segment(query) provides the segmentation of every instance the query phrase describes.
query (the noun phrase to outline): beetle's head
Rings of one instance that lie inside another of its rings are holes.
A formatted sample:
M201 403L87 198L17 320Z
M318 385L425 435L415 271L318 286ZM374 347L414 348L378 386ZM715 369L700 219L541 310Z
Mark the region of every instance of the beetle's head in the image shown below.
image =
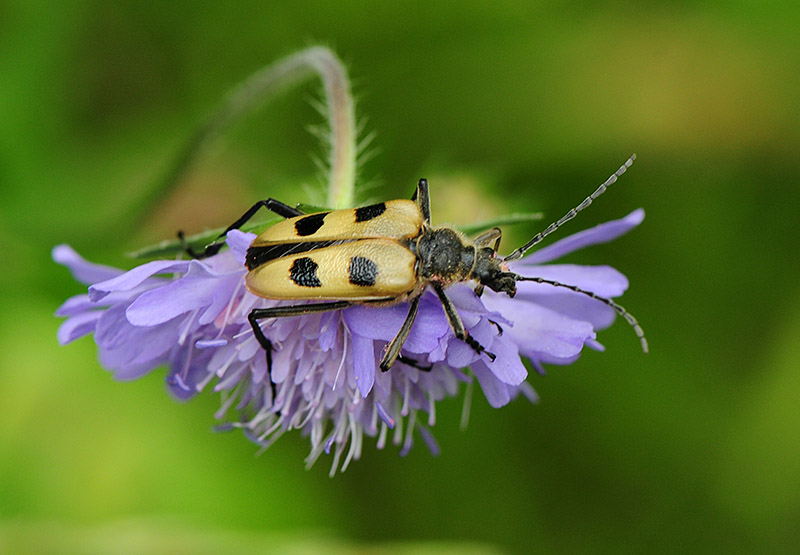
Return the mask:
M516 274L508 271L504 266L503 260L497 257L495 252L492 248L487 247L477 250L475 263L472 278L476 280L482 285L487 287L497 292L505 293L511 297L515 296L516 290L516 282L515 278Z

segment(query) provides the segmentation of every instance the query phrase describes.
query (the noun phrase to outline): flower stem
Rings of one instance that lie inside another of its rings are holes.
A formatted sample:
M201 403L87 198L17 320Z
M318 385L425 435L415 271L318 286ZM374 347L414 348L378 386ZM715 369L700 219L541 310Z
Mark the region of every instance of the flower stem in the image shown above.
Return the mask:
M345 208L354 206L354 199L357 159L356 126L354 104L350 89L350 85L346 70L340 60L328 48L316 47L306 51L323 81L330 128L330 147L328 195L328 205L333 208Z
M187 142L162 180L138 201L133 213L140 217L149 213L149 209L170 191L204 150L215 138L276 95L316 74L323 82L326 109L328 113L330 140L328 203L333 209L353 206L357 154L354 103L350 90L350 83L343 64L329 48L316 46L292 54L256 72L228 93L220 105Z

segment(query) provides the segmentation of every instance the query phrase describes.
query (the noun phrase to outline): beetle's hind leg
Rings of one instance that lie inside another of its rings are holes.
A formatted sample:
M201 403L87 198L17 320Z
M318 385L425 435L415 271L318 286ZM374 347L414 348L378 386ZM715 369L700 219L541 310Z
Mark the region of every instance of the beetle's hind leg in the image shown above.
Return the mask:
M276 214L284 218L290 218L300 216L305 214L304 212L272 198L258 201L239 218L222 232L212 243L208 245L200 252L195 251L187 242L183 232L179 231L177 235L183 247L183 251L192 258L197 259L201 259L217 254L224 244L224 241L219 241L225 238L228 232L234 229L238 229L253 217L260 208L264 207Z
M266 308L254 308L248 315L248 320L252 328L254 334L260 345L267 351L268 363L271 370L271 359L272 343L265 336L260 326L258 321L264 319L282 317L286 317L331 311L349 307L352 303L348 301L334 301L324 303L281 306Z
M496 358L496 355L488 351L476 340L467 331L451 300L447 297L442 286L437 283L432 283L434 289L443 307L451 327L456 337L463 341L473 349L478 354L485 353L493 362Z
M267 373L270 378L270 385L272 392L272 401L274 405L277 394L276 384L271 380L272 366L272 353L274 349L272 342L265 336L256 319L252 317L252 311L248 317L248 319L252 327L255 338L264 350L266 354Z

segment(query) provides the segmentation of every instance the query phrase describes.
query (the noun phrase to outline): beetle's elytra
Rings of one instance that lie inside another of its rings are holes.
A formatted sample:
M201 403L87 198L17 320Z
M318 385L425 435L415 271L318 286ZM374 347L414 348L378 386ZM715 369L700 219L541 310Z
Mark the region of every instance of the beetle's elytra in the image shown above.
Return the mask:
M485 287L514 297L517 281L531 281L569 289L591 297L611 307L633 327L646 353L647 344L643 331L635 318L615 302L578 287L536 277L521 276L509 270L507 262L519 259L527 251L587 207L633 163L635 154L580 204L505 258L497 254L501 236L501 229L493 228L470 240L451 227L431 227L428 181L420 179L411 200L392 200L358 208L308 214L273 199L257 202L219 237L241 226L263 206L285 218L259 235L248 249L246 285L249 291L264 298L284 300L318 300L324 302L253 309L249 315L254 334L267 353L268 366L271 362L272 345L260 329L259 320L337 310L357 303L383 305L409 301L408 315L397 334L387 347L380 363L381 370L387 371L398 359L425 370L399 354L416 316L421 295L428 286L432 287L441 302L455 336L492 361L496 357L468 334L458 313L445 293L445 288L454 282L473 281L479 295ZM223 243L214 242L199 254L186 247L187 252L194 257L209 256L219 251Z

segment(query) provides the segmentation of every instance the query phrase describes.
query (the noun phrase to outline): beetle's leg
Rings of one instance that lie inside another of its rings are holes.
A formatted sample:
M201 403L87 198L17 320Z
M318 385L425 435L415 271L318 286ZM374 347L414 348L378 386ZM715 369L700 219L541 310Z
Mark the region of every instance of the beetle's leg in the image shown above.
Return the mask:
M411 299L407 316L399 331L387 347L386 351L380 363L380 369L384 372L388 371L400 354L400 351L407 338L417 314L421 295L419 295Z
M190 257L194 259L199 259L207 256L204 254L205 250L208 250L208 246L204 251L200 253L196 252L189 244L186 239L183 231L179 230L177 233L178 240L180 241L182 247L182 251Z
M275 383L271 381L272 361L272 352L274 348L271 341L266 337L258 324L254 320L249 318L253 331L254 335L261 346L265 351L268 374L270 377L270 385L272 392L272 399L274 404L277 395L277 391Z
M254 216L257 211L262 207L264 207L278 215L287 218L299 216L305 214L300 209L294 208L274 199L270 198L269 199L258 201L214 240L211 244L207 245L204 250L198 253L191 248L187 243L182 231L178 231L178 237L182 244L184 251L191 257L196 259L209 257L217 253L222 247L225 242L218 242L225 237L230 230L238 229Z
M473 244L476 249L484 249L488 247L492 249L495 254L498 251L502 234L501 230L496 227L488 230L482 233L473 239ZM482 295L485 286L480 284L475 287L475 292L478 297Z
M286 317L309 314L331 311L345 308L351 306L353 303L349 301L334 301L314 304L304 304L272 307L268 308L255 308L249 313L248 319L257 337L260 330L257 321L270 318Z
M503 329L499 324L493 320L489 319L488 322L495 326L498 331L498 335L502 335L504 330Z
M401 362L417 369L421 371L428 372L432 370L433 366L429 364L427 365L423 365L418 361L414 359L401 355L397 356L397 362Z
M298 208L289 206L282 202L272 198L270 198L265 201L268 209L276 214L285 218L290 218L304 215L306 213Z
M488 230L475 237L473 243L476 248L486 247L488 246L492 248L496 253L499 247L502 236L502 231L496 227Z
M434 289L442 304L451 327L456 337L469 345L477 354L485 353L493 362L496 358L496 355L486 350L479 342L469 335L468 331L464 327L463 322L457 312L455 307L445 293L443 287L437 283L432 283Z
M314 304L282 306L267 308L254 308L248 315L248 320L253 330L254 335L262 347L266 350L268 367L271 371L272 355L272 343L265 336L257 320L272 318L293 316L337 310L351 305L350 301L334 301L334 302Z
M430 210L430 204L429 189L427 179L421 178L413 195L411 200L416 202L422 213L425 222L429 224L431 215Z
M275 383L271 381L272 359L272 352L274 348L270 340L264 334L257 320L278 317L282 317L328 311L346 307L353 303L345 301L336 301L336 302L307 305L297 305L267 308L265 309L252 309L248 316L254 335L261 346L265 350L268 373L270 377L270 385L272 393L273 404L277 395L277 389Z

